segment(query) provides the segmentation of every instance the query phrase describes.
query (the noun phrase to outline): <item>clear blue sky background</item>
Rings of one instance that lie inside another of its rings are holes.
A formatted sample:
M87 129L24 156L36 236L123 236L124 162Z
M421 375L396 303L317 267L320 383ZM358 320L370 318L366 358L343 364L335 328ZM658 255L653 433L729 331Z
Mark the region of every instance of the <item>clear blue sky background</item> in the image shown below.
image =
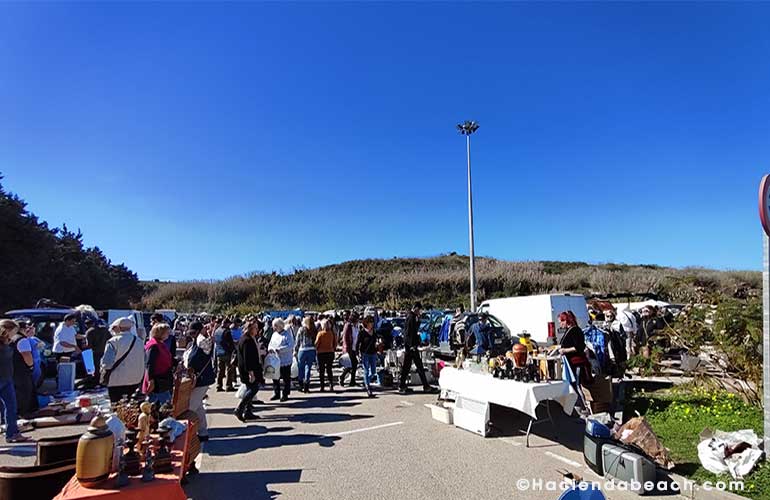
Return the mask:
M453 130L458 120L475 119L482 125L473 142L477 254L508 259L550 259L755 269L761 267L761 238L756 199L758 180L770 167L770 4L257 4L71 4L4 4L0 4L0 166L5 186L29 201L30 209L52 224L82 228L87 244L100 246L115 262L124 262L143 278L183 279L219 278L255 270L287 270L367 257L421 256L468 251L464 139Z

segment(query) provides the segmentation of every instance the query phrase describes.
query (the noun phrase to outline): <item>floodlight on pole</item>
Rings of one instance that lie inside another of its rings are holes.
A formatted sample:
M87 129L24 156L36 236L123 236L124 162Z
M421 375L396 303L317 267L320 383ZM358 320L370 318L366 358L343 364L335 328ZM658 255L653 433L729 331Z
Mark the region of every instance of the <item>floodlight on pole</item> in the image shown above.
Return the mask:
M476 291L475 268L474 240L473 219L472 191L471 172L470 145L470 136L478 130L479 126L477 122L473 121L466 121L456 126L459 133L466 136L467 156L467 172L468 194L469 239L470 261L470 308L471 312L475 312L476 308Z

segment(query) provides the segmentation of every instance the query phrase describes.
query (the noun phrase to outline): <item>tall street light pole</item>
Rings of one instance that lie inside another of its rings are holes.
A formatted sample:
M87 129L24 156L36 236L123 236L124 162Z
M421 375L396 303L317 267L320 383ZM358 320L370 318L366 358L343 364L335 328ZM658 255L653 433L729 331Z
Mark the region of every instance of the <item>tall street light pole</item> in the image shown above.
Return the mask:
M466 121L456 126L459 133L466 136L467 154L467 170L468 192L468 207L469 229L470 265L470 308L471 312L475 312L476 308L476 290L475 267L474 242L473 219L472 191L471 174L470 145L470 137L480 126L474 121Z

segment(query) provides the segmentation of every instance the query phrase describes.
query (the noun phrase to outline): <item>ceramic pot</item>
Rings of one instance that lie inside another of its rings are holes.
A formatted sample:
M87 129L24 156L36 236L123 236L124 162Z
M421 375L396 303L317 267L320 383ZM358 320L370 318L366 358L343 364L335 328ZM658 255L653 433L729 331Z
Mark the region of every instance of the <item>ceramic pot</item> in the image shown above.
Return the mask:
M105 422L104 418L97 416L91 422L86 432L81 437L78 443L76 458L76 476L80 484L87 488L95 487L109 477L113 457L114 443L114 435Z

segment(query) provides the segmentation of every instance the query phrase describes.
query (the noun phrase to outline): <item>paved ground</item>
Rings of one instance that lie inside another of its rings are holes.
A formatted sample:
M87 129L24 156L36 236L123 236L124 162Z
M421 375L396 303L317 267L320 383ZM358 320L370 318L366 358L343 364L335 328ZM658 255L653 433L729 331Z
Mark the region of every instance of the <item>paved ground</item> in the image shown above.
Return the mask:
M558 417L555 429L546 423L536 427L530 448L524 447L524 437L514 430L526 427L526 417L513 411L493 414L493 421L509 423L502 437L485 438L435 421L424 404L434 402L437 397L420 394L401 396L392 391L380 392L375 399L367 399L361 389L346 389L335 394L321 393L316 389L308 395L295 392L287 403L262 405L258 411L262 419L243 425L231 413L236 401L233 393L210 392L209 416L211 436L201 457L201 473L185 489L194 500L234 498L241 500L277 498L286 499L452 499L459 498L556 500L560 493L551 491L518 491L516 483L521 478L558 481L562 478L557 469L567 469L593 480L600 479L583 466L581 421ZM610 492L609 500L629 500L640 498L630 492ZM263 390L259 398L266 401L270 394ZM554 414L562 412L556 404Z

